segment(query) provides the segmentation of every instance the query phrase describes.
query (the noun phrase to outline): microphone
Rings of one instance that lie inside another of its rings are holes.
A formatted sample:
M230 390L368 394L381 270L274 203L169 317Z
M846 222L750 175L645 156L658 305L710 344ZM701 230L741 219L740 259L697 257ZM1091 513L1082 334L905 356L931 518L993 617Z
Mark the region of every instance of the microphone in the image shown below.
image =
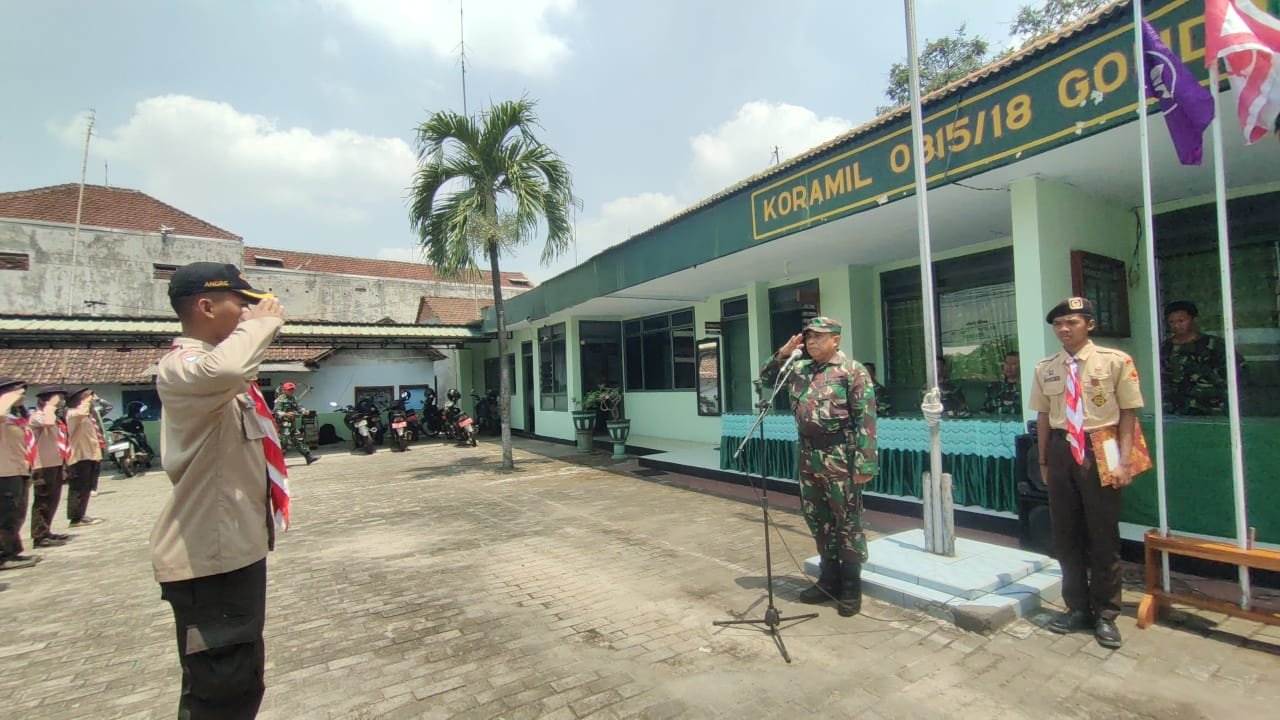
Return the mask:
M791 364L802 357L804 351L800 348L798 346L789 356L782 367L779 372L779 376L784 375L788 370Z

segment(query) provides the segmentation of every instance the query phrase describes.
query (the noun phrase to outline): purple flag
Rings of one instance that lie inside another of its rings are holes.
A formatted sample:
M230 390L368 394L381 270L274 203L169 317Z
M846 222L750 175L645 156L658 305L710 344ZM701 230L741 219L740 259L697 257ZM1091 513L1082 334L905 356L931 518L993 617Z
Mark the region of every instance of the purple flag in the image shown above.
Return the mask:
M1200 165L1202 160L1203 134L1214 118L1214 100L1209 91L1200 85L1190 71L1162 41L1153 27L1144 19L1143 24L1144 71L1147 96L1157 98L1180 161L1183 165Z

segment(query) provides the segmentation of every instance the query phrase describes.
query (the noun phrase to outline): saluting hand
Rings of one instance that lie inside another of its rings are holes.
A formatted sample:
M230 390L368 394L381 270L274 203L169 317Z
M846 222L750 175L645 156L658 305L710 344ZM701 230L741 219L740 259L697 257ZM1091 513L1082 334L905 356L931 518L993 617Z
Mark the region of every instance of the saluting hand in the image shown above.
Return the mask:
M0 394L0 413L7 413L23 396L25 388L19 387Z
M267 317L284 318L284 310L282 305L277 298L272 297L260 301L243 309L240 321L242 322L253 319Z
M799 333L792 336L778 351L776 357L780 359L784 359L790 356L794 350L803 346L805 339L803 333Z

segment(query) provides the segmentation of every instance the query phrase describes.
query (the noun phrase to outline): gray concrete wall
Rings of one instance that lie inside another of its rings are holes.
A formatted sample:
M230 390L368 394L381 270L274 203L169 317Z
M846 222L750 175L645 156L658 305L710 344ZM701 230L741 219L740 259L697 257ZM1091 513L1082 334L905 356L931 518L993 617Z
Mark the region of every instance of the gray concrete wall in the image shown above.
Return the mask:
M27 253L31 269L0 271L0 297L4 298L2 312L26 314L71 314L83 316L163 316L172 314L167 295L168 281L153 279L154 264L179 265L202 260L240 264L243 246L237 241L142 233L82 227L77 241L73 226L20 221L0 220L0 252Z

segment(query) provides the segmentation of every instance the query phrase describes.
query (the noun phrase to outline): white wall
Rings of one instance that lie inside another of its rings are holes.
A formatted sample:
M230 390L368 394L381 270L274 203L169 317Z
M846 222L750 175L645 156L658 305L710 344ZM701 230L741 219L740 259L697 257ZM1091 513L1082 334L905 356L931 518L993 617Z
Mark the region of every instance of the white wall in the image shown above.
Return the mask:
M301 401L305 407L319 411L329 411L329 401L344 405L354 403L354 388L358 386L392 386L395 393L401 385L434 385L436 375L433 364L422 351L404 350L384 350L372 351L346 350L340 351L321 362L320 370L309 372L265 372L260 377L267 380L273 388L286 381L294 381L299 387L299 391L309 386L313 387ZM447 388L442 384L439 389L442 395Z

